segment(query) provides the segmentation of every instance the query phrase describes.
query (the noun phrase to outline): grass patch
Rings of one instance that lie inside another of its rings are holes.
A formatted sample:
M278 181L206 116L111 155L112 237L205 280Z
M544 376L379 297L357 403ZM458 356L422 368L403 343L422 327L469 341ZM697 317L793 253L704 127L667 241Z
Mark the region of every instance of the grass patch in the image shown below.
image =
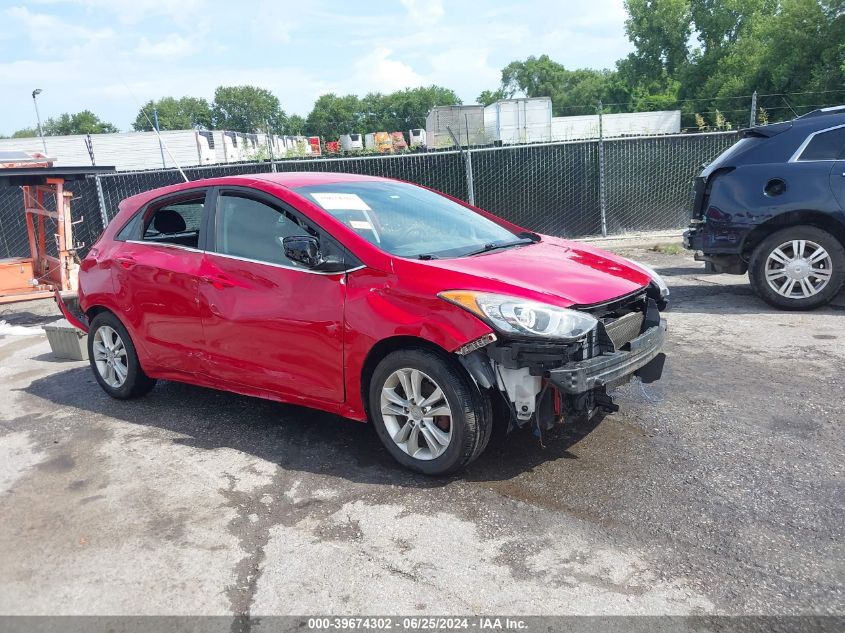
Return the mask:
M681 244L675 243L669 243L667 244L657 244L653 246L648 250L652 250L651 251L668 255L678 255L684 252L685 250Z

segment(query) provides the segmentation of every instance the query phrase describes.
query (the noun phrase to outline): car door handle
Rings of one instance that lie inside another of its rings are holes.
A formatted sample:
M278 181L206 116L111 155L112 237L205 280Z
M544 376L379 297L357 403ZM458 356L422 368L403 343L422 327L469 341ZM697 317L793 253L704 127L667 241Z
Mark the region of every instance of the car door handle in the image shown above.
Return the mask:
M133 257L129 256L119 256L114 259L123 267L127 269L135 265L136 261Z
M206 283L211 284L214 288L219 289L230 288L235 285L229 279L224 276L220 275L212 276L207 275L202 277L202 281Z

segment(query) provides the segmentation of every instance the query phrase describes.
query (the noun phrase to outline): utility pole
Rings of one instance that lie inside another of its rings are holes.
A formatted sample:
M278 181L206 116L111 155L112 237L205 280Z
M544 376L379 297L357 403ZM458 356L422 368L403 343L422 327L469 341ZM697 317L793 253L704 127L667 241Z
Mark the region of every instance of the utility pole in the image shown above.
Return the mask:
M166 168L166 164L164 155L164 151L160 134L160 129L159 122L157 114L157 110L155 107L153 110L155 128L158 137L160 149L162 164L163 168Z
M40 138L41 138L45 156L47 155L47 148L44 136L41 122L40 115L37 104L37 95L41 93L42 89L41 88L33 90L32 95L33 100L37 118L38 128Z
M752 95L750 117L750 127L755 127L756 123L757 111L757 91L755 90Z

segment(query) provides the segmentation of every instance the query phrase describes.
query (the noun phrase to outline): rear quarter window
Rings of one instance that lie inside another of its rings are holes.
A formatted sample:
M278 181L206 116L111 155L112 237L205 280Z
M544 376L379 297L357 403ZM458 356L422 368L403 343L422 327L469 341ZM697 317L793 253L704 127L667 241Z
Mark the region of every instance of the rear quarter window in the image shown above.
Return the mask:
M802 161L819 161L836 160L845 158L845 125L837 128L825 131L815 133L800 153L797 160Z

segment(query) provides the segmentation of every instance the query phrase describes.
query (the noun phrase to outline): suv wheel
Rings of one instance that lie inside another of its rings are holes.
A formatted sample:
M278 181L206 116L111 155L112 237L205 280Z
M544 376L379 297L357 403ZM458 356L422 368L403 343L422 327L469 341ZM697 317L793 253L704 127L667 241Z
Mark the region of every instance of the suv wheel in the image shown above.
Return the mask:
M762 241L754 250L749 267L749 275L752 285L759 296L774 307L790 310L808 310L830 302L840 290L845 279L845 250L842 245L834 236L823 230L812 226L794 226L777 231Z
M126 329L116 316L109 312L101 312L92 320L88 335L89 362L97 381L106 393L115 399L128 399L144 395L155 386L156 380L148 377L141 368L134 345Z
M383 444L395 459L408 468L429 475L443 475L460 469L481 454L489 441L492 425L491 405L488 394L481 392L462 367L445 355L422 349L411 349L393 352L381 361L372 375L369 391L369 415Z

